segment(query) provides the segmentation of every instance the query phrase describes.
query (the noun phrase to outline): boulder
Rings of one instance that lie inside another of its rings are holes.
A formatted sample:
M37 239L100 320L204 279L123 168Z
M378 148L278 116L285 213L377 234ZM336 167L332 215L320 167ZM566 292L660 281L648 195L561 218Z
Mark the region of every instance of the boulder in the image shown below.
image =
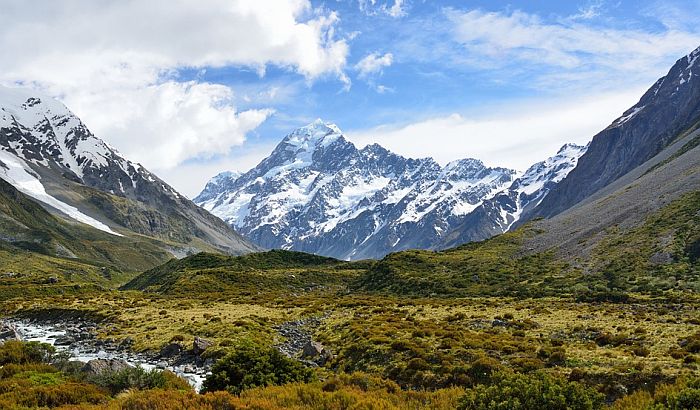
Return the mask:
M333 357L332 353L320 343L309 340L304 346L302 350L302 358L309 358L313 360L316 364L322 365L324 364Z
M66 335L67 336L61 336L56 338L54 342L55 347L56 346L68 346L74 343L74 338Z
M195 337L194 339L193 346L193 352L196 356L200 356L207 349L212 346L212 342L209 341L205 339L203 339L199 337Z
M106 372L117 372L131 367L126 361L115 359L94 359L89 361L82 367L81 371L86 374L90 376L96 376Z
M304 345L302 353L302 357L308 357L312 358L321 355L325 347L320 343L312 341L309 341Z
M170 343L162 348L160 351L159 356L162 358L171 358L179 355L182 353L183 349L182 345L178 343Z
M13 325L5 324L0 324L0 343L9 340L20 340L20 336L16 329Z

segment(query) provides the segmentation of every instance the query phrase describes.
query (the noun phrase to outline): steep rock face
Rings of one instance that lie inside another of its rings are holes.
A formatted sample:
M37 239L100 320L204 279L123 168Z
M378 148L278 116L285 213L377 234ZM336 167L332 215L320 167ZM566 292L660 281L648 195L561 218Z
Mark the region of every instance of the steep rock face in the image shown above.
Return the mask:
M285 136L269 156L253 169L243 174L222 173L212 179L194 201L223 219L262 247L291 249L347 259L376 258L398 250L417 248L429 249L440 247L446 235L478 209L511 185L516 177L516 171L503 168L489 168L477 159L465 159L454 161L442 167L432 159L408 159L392 153L376 144L359 149L345 139L337 126L318 120ZM563 169L553 165L542 165L545 169L531 170L527 186L535 190L522 193L538 200L551 188L549 180L558 179ZM512 219L517 217L526 198L516 195ZM506 218L497 225L505 229L513 222Z
M90 132L80 119L58 101L28 90L2 87L0 91L0 177L57 214L76 220L115 235L129 234L125 230L192 247L192 251L198 248L215 249L237 254L257 249L217 218L204 211L140 165L131 162Z
M582 156L576 168L547 197L542 203L529 217L539 216L550 217L558 214L593 194L659 153L683 132L696 127L700 118L700 77L699 48L677 61L667 75L657 81L642 97L639 102L628 110L608 127L594 137L586 154Z

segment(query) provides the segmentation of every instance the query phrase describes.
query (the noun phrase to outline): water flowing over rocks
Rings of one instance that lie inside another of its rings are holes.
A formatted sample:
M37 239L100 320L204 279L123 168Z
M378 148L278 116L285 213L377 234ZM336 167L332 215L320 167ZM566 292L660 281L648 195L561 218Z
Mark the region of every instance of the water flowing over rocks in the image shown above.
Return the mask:
M162 351L157 353L149 352L138 353L131 350L133 339L128 337L120 341L109 339L98 339L96 336L99 325L95 322L76 320L63 320L51 321L35 319L11 319L0 322L0 344L3 340L14 339L46 343L55 346L58 351L68 352L73 360L86 363L84 369L95 374L108 370L118 370L128 366L140 366L147 370L158 369L169 370L188 381L199 392L213 364L213 360L199 357L211 343L200 338L199 348L200 354L196 354L191 350L186 350L182 347L165 358L163 350L170 348L172 344L165 347Z

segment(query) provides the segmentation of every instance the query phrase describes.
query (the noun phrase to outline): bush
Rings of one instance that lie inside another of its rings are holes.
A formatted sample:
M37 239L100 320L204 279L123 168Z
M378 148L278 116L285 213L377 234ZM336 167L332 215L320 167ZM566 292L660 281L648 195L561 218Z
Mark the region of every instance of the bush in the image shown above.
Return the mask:
M0 366L8 364L46 363L50 362L55 352L54 347L46 343L32 342L23 342L14 340L10 340L0 346Z
M122 370L112 372L110 371L102 373L89 379L89 381L110 391L113 395L128 389L151 389L155 388L179 390L191 390L190 386L186 381L169 371L152 370L148 371L140 367L129 367Z
M528 410L532 409L569 410L589 410L603 408L603 396L595 391L575 382L571 382L540 373L530 375L514 374L502 374L494 375L493 379L498 381L491 385L479 385L468 391L460 401L459 409L498 410Z
M615 402L613 408L616 410L635 410L639 409L654 410L692 410L700 408L700 379L678 379L674 385L661 385L656 388L653 395L647 392L640 391L624 397Z
M216 363L212 369L212 375L207 378L203 387L203 392L209 392L221 390L226 390L234 394L240 394L243 390L259 386L280 385L293 382L310 382L313 378L313 373L308 369L298 362L288 358L275 349L255 347L240 347Z

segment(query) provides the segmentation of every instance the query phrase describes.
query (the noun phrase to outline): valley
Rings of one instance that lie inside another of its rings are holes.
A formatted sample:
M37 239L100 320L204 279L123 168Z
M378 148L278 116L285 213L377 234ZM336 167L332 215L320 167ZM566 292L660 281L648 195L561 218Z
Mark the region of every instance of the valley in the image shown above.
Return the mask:
M208 71L193 63L186 73L146 66L159 75L137 89L147 95L177 79L181 83L136 111L154 121L167 113L167 148L156 163L172 175L218 170L192 200L97 136L61 101L35 89L0 86L0 409L118 410L265 409L673 410L700 408L700 79L700 47L681 58L632 105L585 144L565 143L518 171L464 156L449 161L400 155L377 143L359 144L333 123L255 106L254 98L274 99L291 90L236 94L213 84L196 83ZM232 147L260 137L251 132L270 119L288 127L272 145L262 137L255 162L231 160ZM351 68L361 83L389 100L395 91L370 80L392 64L392 54L374 54ZM265 76L266 63L245 64L247 78ZM338 68L334 69L345 88L333 98L352 92L350 79ZM148 151L163 141L149 134L137 147ZM313 34L340 19L334 13L312 27ZM195 111L180 91L209 104ZM109 131L135 132L122 117ZM155 109L166 100L186 112ZM294 65L283 60L281 75L292 75ZM225 64L212 64L215 75L225 76ZM218 130L201 139L200 130L211 126ZM326 8L302 10L318 18ZM304 86L313 87L311 70Z

